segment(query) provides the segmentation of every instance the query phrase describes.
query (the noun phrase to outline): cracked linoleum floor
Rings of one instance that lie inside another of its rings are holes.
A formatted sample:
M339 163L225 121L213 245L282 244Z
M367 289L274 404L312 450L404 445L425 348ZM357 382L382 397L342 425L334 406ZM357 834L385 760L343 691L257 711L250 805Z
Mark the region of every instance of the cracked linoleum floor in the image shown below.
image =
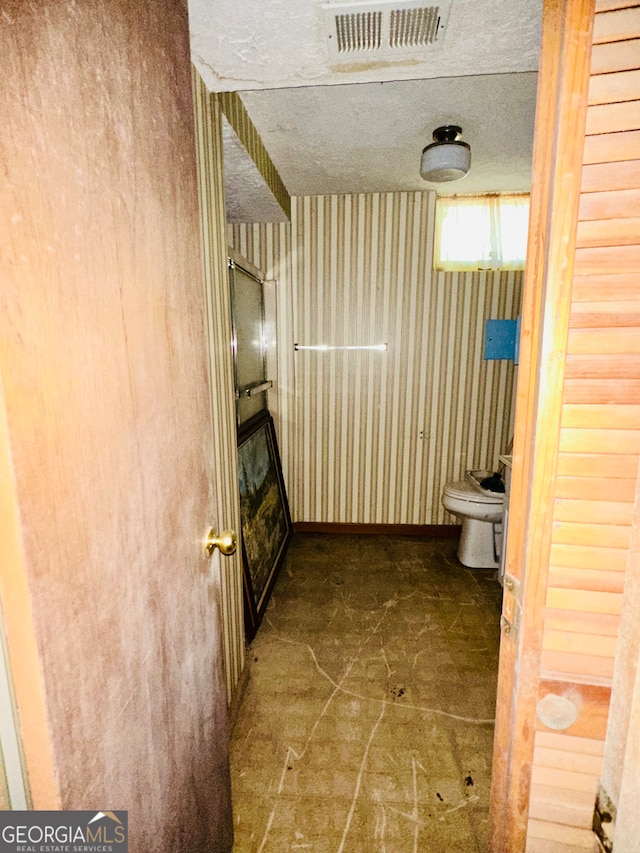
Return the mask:
M455 558L455 540L299 534L294 537L260 629L248 652L249 676L233 729L231 753L236 853L419 853L485 853L498 659L501 589L493 571L466 570Z

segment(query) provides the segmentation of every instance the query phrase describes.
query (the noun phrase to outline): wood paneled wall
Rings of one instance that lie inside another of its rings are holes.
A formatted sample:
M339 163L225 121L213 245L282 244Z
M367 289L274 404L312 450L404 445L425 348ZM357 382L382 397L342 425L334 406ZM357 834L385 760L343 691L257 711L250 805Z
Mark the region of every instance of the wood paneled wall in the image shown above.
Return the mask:
M353 523L438 524L456 521L441 508L441 493L446 480L462 478L465 468L496 466L510 439L511 406L515 373L513 362L483 360L484 323L487 318L516 318L520 308L522 273L435 273L432 269L435 194L426 192L293 198L290 245L287 226L235 226L230 230L234 248L279 283L279 433L289 497L294 521ZM294 345L389 345L388 352L294 351Z
M590 84L567 351L546 607L544 623L540 694L553 693L571 697L580 711L576 723L564 733L550 732L537 720L527 848L528 853L568 852L592 849L591 821L603 753L640 458L640 158L640 5L602 0L596 4Z

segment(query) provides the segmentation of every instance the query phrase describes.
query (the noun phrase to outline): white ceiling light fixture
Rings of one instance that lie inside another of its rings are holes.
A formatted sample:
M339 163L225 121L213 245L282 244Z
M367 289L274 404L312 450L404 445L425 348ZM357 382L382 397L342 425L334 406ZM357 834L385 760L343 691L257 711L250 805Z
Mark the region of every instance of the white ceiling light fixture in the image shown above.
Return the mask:
M423 150L421 159L420 170L421 177L426 181L434 183L439 183L455 181L465 177L469 173L471 162L471 153L469 144L460 139L462 132L461 127L454 125L445 125L435 129L433 133L434 142L426 146Z

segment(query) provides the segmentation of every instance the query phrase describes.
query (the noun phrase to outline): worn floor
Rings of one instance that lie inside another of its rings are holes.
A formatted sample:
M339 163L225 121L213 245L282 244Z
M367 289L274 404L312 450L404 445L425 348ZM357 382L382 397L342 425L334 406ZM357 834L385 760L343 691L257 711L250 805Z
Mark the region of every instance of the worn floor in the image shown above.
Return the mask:
M236 853L419 853L485 853L496 689L501 589L493 571L473 571L460 566L455 556L455 540L298 534L294 537L260 630L249 651L249 676L232 734L232 772Z

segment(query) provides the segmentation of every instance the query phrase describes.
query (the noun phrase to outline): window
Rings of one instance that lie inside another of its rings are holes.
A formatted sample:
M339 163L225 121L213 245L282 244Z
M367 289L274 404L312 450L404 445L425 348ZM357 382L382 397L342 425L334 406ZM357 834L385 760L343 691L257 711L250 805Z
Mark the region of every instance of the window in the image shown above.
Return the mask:
M436 204L436 230L434 266L437 270L524 269L526 253L529 209L529 195L497 194L493 195L450 197L438 197Z

